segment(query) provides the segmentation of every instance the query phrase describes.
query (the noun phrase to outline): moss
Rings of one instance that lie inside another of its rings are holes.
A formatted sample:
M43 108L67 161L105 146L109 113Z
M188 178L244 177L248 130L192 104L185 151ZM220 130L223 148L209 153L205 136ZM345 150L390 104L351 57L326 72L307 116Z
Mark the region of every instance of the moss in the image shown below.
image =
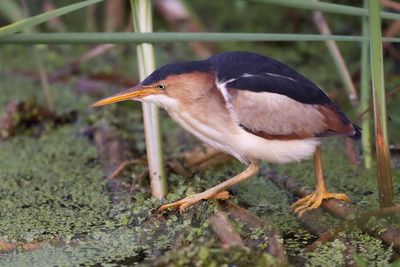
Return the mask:
M104 224L107 217L107 211L110 205L107 197L104 192L104 184L103 175L96 158L95 148L85 139L76 137L76 127L66 126L47 133L38 139L23 137L17 137L8 142L0 144L0 199L0 209L2 216L0 223L0 232L1 240L9 241L22 240L29 241L56 236L66 238L78 233L91 231L95 228Z
M306 253L306 257L308 260L307 266L342 266L346 263L350 265L354 264L357 262L363 262L367 264L366 266L389 266L389 263L393 250L383 245L381 240L372 237L359 231L354 231L352 232L342 233L334 240L317 248L314 252L310 252Z
M72 91L74 79L69 82L55 83L51 87L58 113L79 109L79 124L46 129L42 138L17 137L0 145L0 240L9 241L45 240L57 236L67 243L61 246L47 246L35 252L18 252L0 256L0 266L43 266L94 265L115 266L136 264L170 266L200 265L217 266L284 266L262 251L263 242L260 249L246 250L237 248L227 251L220 248L217 239L209 227L207 218L217 206L214 201L202 202L181 215L177 211L155 216L154 210L162 203L150 197L148 185L144 185L135 193L117 191L119 203L110 203L94 147L78 134L83 125L98 125L107 122L119 129L120 133L134 141L140 157L145 155L143 128L139 104L123 103L88 112L85 107L92 101L85 97L77 97ZM289 175L313 189L314 183L312 161L279 166L264 164L261 174L231 189L233 200L261 217L280 232L290 258L296 260L304 254L304 248L316 238L301 225L289 206L294 197L276 186L266 178L267 169L274 168L281 175ZM336 93L335 101L346 108L347 101L345 95L332 90L341 86L330 58L325 56L326 48L323 43L298 42L294 43L238 43L231 42L218 45L220 50L250 50L274 57L293 66L331 93ZM293 31L294 23L281 24L293 13L285 8L275 7L270 15L266 16L268 9L265 5L236 1L232 6L226 1L188 1L197 13L207 7L202 19L208 29L216 30L264 32L267 18L269 31ZM378 209L375 172L350 166L344 153L344 139L331 138L324 141L324 160L326 180L329 190L347 193L361 211ZM317 252L307 254L306 261L310 266L342 264L346 260L343 255L344 246L354 249L355 260L374 266L386 266L391 252L376 239L360 233L344 232L336 240L323 246ZM32 57L30 50L16 46L2 46L0 53L0 81L0 115L4 110L4 106L10 99L19 100L35 99L41 103L45 103L40 86L32 80L10 74L15 69L36 69L34 62L25 59ZM172 201L206 189L242 171L246 166L234 161L221 168L212 168L187 180L177 175L169 174L169 192L166 201ZM82 66L83 73L116 71L126 76L138 72L135 54L119 48ZM197 142L161 112L165 157L173 157ZM53 72L72 58L77 58L88 46L49 46L41 55L47 70ZM193 58L192 52L186 44L160 45L156 55L159 65L171 61L171 48L185 48L172 53L174 58L183 59ZM392 119L389 123L391 140L396 142L399 126L399 94L388 99L388 111ZM359 65L358 44L342 43L339 47L347 57L351 71ZM300 32L309 32L308 21L301 10L296 26ZM349 20L334 20L337 32L348 31ZM396 201L400 203L399 169L394 172ZM82 23L71 15L65 17L68 25L78 29ZM263 236L259 229L254 229L244 237L258 239ZM380 229L384 219L370 219L369 226ZM327 215L324 224L334 227L339 221ZM398 82L396 77L387 83L388 89L397 87ZM162 29L165 23L156 17L155 28ZM143 166L133 167L133 176L143 172ZM243 14L252 14L250 19L242 21ZM130 182L132 177L126 174L123 181ZM236 226L241 233L242 224L236 222ZM315 66L324 66L316 71ZM117 89L111 86L110 91Z
M250 250L237 247L230 248L229 250L225 250L218 247L213 246L211 242L203 242L204 243L197 244L193 244L189 246L172 250L153 262L144 264L141 266L172 266L176 267L191 266L236 266L240 267L249 266L256 266L254 267L262 266L266 267L279 266L289 266L288 264L278 261L270 255L262 252L261 250Z
M320 247L317 251L309 253L307 254L309 261L307 265L308 266L324 266L331 267L340 266L344 266L345 261L342 252L345 248L345 246L342 242L337 239L336 239L332 242L331 242L327 245Z
M125 259L137 260L141 258L142 249L135 240L134 232L131 229L122 228L109 232L96 231L92 233L85 239L75 241L74 245L69 245L60 247L46 246L40 250L32 252L17 253L4 255L0 258L0 262L1 266L79 266L77 265L92 266L104 262L116 262Z
M328 190L334 192L342 192L348 194L353 203L364 210L371 210L379 208L377 189L376 170L366 170L358 166L351 165L345 154L345 142L344 138L331 138L329 139L325 139L323 145L323 155L324 175ZM306 184L310 189L314 189L315 183L313 166L311 160L307 161L276 166L278 171L294 178ZM362 186L360 186L360 181L362 181ZM395 184L398 182L396 179Z

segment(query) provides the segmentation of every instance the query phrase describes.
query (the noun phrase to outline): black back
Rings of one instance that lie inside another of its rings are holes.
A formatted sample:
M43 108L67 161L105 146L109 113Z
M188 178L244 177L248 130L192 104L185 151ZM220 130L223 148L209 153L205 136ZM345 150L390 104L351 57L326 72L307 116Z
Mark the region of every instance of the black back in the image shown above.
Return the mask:
M268 57L253 53L247 52L225 52L211 57L207 59L213 66L216 70L217 74L217 78L219 82L233 81L226 83L226 88L232 88L257 92L267 92L281 94L291 98L299 102L307 104L328 104L332 103L326 94L316 85L290 67L278 61Z
M206 60L174 63L163 66L155 71L142 82L143 86L155 83L162 80L171 75L178 75L197 71L204 72L214 71L217 76L217 81L221 83L227 82L226 87L242 90L247 90L255 92L269 92L284 95L304 104L330 104L332 103L326 94L316 85L290 67L278 61L268 57L253 53L247 52L225 52L210 57Z

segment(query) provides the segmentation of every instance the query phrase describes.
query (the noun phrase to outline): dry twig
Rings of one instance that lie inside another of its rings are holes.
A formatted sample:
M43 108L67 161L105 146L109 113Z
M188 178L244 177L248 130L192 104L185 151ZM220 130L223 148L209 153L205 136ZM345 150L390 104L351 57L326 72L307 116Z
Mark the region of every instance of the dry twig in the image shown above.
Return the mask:
M164 18L170 26L170 27L176 31L185 32L201 32L201 27L199 22L192 17L194 17L186 7L183 1L179 0L155 0L154 3L155 7L158 11ZM210 45L200 42L192 42L188 44L197 56L201 58L205 58L209 57L212 53Z
M350 225L358 225L364 231L370 235L380 239L386 244L393 247L396 251L400 252L400 229L388 226L382 231L377 231L376 229L372 229L365 224L368 222L367 217L377 213L375 212L364 215L358 216L352 204L334 199L323 200L322 207L331 214L343 220L345 220L351 216L353 216L357 219L351 221L350 224L344 225L336 229L324 233L320 235L320 239L318 239L316 244L326 242L332 240L337 234ZM304 190L302 186L289 177L281 177L272 172L269 176L269 179L279 186L300 197L303 197L310 192ZM398 211L398 207L391 207L383 210L382 214L390 212Z
M219 210L218 210L209 218L210 224L210 225L213 230L217 235L221 241L224 248L228 248L232 246L236 246L245 247L244 243L240 236L236 231L233 226L229 221L226 215L223 211Z
M135 164L146 164L146 161L145 161L141 159L135 159L131 160L126 160L121 163L113 172L110 176L107 177L107 180L119 178L117 177L129 166Z
M283 261L287 260L285 248L276 230L272 229L264 220L249 212L245 209L237 205L236 205L229 201L225 201L223 206L231 219L235 220L239 220L245 223L247 228L250 230L258 228L262 229L268 241L268 245L266 249L266 252L279 259Z
M124 162L130 161L135 159L136 152L133 148L132 144L122 138L115 130L108 126L109 127L98 127L93 130L94 141L96 146L97 152L106 177L111 177L115 172L119 172L118 170Z

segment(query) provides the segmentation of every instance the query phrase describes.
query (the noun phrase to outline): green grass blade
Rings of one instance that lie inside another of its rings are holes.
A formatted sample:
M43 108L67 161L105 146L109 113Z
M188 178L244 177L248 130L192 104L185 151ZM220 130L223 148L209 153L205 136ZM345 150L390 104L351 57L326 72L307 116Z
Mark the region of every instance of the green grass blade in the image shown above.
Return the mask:
M382 41L380 10L380 5L378 0L369 0L370 20L370 45L371 61L372 83L374 106L375 129L377 166L377 172L379 195L379 199L381 208L393 206L394 194L393 190L392 173L390 155L388 144L389 144L387 130L387 117L385 97L385 91L383 65Z
M192 42L200 41L205 42L270 42L278 41L282 42L295 41L299 42L302 41L325 41L330 40L352 42L359 42L368 41L368 37L353 35L331 35L309 34L290 34L268 33L227 33L205 32L198 33L182 32L156 32L148 33L110 32L85 32L83 33L46 33L24 34L14 34L0 39L0 44L89 44L104 43L125 44L140 43L147 42L145 43ZM382 38L382 42L400 42L400 38Z
M63 7L25 19L16 22L0 28L0 38L7 36L20 31L34 26L47 21L51 19L71 12L102 1L104 0L87 0L81 2Z
M361 99L360 108L360 113L363 112L369 108L370 101L371 97L371 75L370 71L371 69L369 60L369 41L363 41L361 48L361 67L360 90ZM371 116L369 111L361 118L362 138L362 145L364 160L364 167L367 169L371 169L373 161L372 155L371 140L372 135L371 132ZM368 17L362 17L362 32L364 37L369 37L369 22ZM368 7L368 0L364 0L364 7Z
M20 8L16 2L12 0L7 0L9 1L0 1L0 15L7 19L7 20L11 22L24 19L24 18L21 13Z
M355 16L369 16L368 8L362 8L353 6L337 4L330 3L324 2L315 2L304 0L250 0L252 1L265 3L288 7L289 8L293 8L309 10L315 10L332 13L348 15ZM395 13L391 12L380 12L381 17L384 19L396 20L400 19L400 14Z
M66 44L89 43L126 43L126 44L147 42L145 43L178 42L193 42L197 41L208 42L253 42L257 41L261 42L270 41L324 41L328 40L345 41L363 41L368 40L362 36L336 35L302 34L286 34L264 33L227 33L205 32L200 33L180 32L160 32L148 33L110 32L103 33L90 32L83 33L49 33L25 34L16 34L0 39L0 44ZM399 42L400 38L390 38L389 42Z

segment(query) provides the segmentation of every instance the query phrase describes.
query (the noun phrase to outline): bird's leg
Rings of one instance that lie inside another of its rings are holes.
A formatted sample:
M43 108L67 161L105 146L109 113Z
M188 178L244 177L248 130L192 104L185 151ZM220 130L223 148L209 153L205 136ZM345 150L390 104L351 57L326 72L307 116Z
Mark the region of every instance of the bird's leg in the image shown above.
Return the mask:
M240 182L245 180L258 173L259 168L258 163L252 162L245 171L203 192L187 197L175 202L168 204L163 205L158 209L160 212L170 208L179 208L182 212L188 207L195 204L200 201L212 198L225 199L229 198L229 193L225 190L239 183Z
M324 199L332 198L345 201L350 201L347 195L339 193L332 193L328 192L325 186L323 175L321 156L321 148L317 146L317 149L314 155L314 166L316 181L316 190L312 193L296 201L292 206L295 212L301 217L306 211L314 209L319 207Z

